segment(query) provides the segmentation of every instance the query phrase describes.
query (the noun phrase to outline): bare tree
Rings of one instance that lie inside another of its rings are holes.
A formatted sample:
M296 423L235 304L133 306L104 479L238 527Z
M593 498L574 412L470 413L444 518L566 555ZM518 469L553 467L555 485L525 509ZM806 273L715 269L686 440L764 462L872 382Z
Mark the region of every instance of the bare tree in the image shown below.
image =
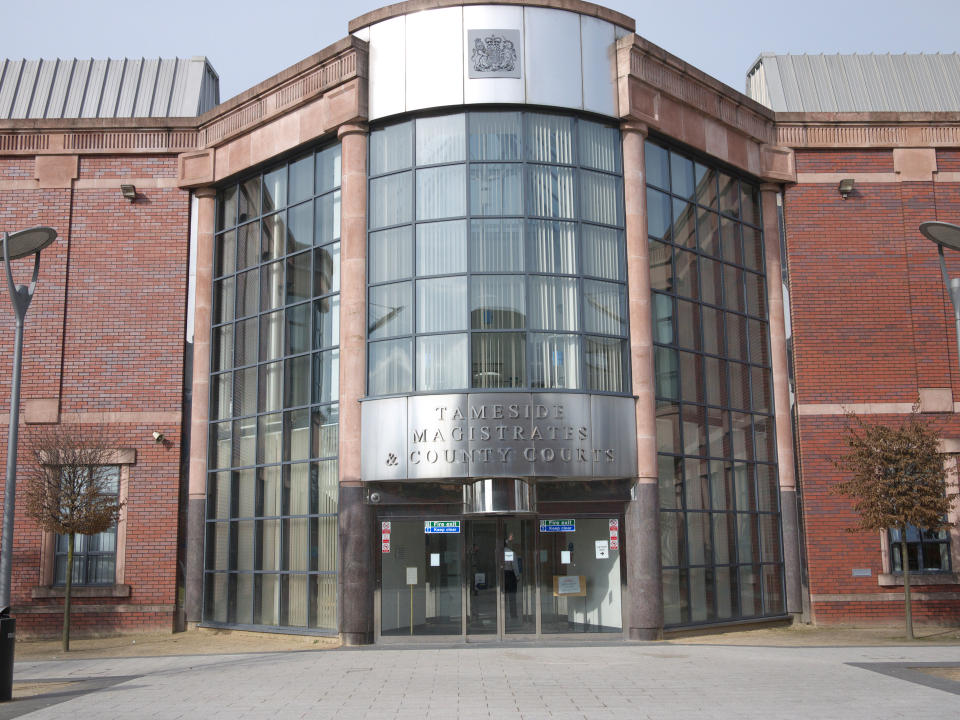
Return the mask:
M908 525L931 532L948 528L947 514L956 495L947 495L944 458L939 451L939 434L919 418L919 407L915 406L909 419L898 427L869 423L854 414L848 414L846 442L850 452L835 461L837 468L849 473L851 477L835 486L835 492L854 499L854 508L859 517L858 526L849 530L884 531L899 529L901 563L904 581L906 638L913 639L909 560L906 541Z
M23 492L26 514L45 530L68 537L65 582L64 617L62 635L63 651L69 651L71 597L73 573L75 539L77 535L94 535L110 529L116 522L123 505L110 487L111 473L108 465L113 459L111 451L107 449L99 435L78 426L59 426L40 434L30 445L35 462L29 467Z

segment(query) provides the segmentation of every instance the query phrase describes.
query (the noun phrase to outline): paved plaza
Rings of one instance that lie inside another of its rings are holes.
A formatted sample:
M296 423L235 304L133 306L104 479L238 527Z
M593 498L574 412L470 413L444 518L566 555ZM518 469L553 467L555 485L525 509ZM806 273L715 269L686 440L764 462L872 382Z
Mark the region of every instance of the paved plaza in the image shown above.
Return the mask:
M639 720L646 718L809 718L842 720L918 717L960 718L960 682L929 674L929 667L949 668L940 675L955 673L960 663L960 646L861 647L763 647L711 645L706 640L701 644L621 644L562 646L472 646L452 648L374 648L224 655L25 661L16 664L15 680L19 686L48 687L51 691L0 706L0 719L26 716L29 720L131 718L404 718L590 718Z

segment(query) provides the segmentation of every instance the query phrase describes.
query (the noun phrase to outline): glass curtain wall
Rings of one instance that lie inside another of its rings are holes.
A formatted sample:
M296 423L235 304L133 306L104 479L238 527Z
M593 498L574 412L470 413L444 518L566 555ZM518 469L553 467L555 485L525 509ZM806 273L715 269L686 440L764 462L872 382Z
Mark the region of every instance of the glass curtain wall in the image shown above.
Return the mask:
M650 140L645 145L656 392L664 606L667 627L782 614L784 610L780 522L765 277L758 187L748 182Z
M340 149L337 145L296 158L222 189L218 194L214 273L204 621L210 624L296 628L335 632L337 564L339 315Z
M620 393L628 392L627 313L619 130L580 118L522 112L473 112L409 120L374 130L370 136L368 276L368 395L471 389L562 389Z

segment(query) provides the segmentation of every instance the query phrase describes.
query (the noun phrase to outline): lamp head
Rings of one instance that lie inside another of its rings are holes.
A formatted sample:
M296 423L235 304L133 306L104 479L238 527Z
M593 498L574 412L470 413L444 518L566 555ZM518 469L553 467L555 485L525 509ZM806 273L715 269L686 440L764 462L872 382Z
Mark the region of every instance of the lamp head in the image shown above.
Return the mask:
M39 252L53 242L57 237L56 231L50 227L42 226L35 227L9 234L6 239L10 260L22 258Z
M920 224L919 228L921 233L930 240L937 244L951 249L960 251L960 226L949 223L937 221L929 221Z

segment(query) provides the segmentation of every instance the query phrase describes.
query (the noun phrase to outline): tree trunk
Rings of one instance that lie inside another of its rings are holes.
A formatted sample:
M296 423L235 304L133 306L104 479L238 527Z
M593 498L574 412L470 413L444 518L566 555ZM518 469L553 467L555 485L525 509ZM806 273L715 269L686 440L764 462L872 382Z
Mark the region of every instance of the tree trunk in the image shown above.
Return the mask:
M906 640L914 640L912 618L911 593L910 585L909 564L909 558L907 552L906 527L900 528L901 563L903 572L904 585Z
M70 533L68 537L68 547L66 568L65 591L64 614L62 636L62 648L64 652L69 652L70 624L71 595L72 587L72 579L74 560L74 551L75 533Z

